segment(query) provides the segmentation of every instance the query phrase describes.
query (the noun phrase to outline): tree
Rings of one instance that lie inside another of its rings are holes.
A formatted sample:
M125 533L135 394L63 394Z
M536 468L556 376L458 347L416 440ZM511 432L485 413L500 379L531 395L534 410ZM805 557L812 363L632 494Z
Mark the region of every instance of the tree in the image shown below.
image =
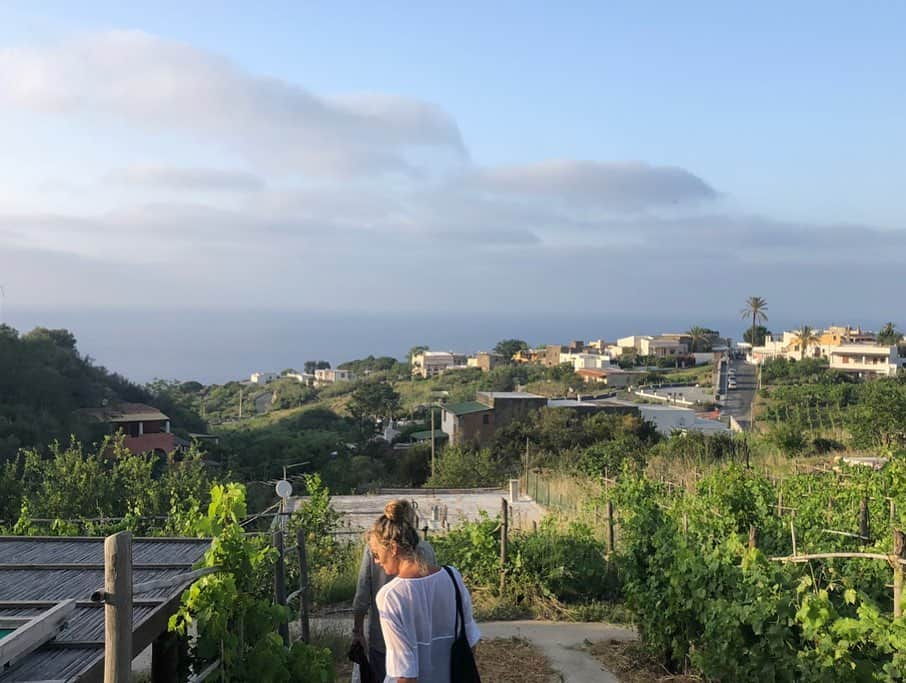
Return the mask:
M817 345L821 337L812 328L807 325L803 325L801 329L796 332L794 339L800 350L800 360L804 359L809 346Z
M712 346L712 331L706 328L699 326L692 326L685 334L691 338L691 352L696 352L700 350L709 351Z
M517 352L528 349L529 345L525 341L518 339L505 339L498 342L493 349L494 353L501 355L508 362L512 361L513 357Z
M390 383L370 381L361 383L353 392L347 407L351 415L359 421L369 418L391 417L400 410L400 396Z
M773 334L767 328L761 325L758 325L753 329L746 330L743 336L743 340L754 346L763 346L767 336ZM754 333L754 339L753 336L753 331Z
M303 368L305 374L314 374L315 370L322 369L330 369L331 365L328 361L320 360L315 361L311 360L305 362Z
M877 340L878 344L888 346L899 344L903 338L903 334L898 331L893 322L886 322L877 335Z
M751 318L751 337L756 339L756 327L759 322L765 322L769 319L766 313L768 307L765 299L758 296L751 296L747 298L745 307L741 312L742 318L745 319Z

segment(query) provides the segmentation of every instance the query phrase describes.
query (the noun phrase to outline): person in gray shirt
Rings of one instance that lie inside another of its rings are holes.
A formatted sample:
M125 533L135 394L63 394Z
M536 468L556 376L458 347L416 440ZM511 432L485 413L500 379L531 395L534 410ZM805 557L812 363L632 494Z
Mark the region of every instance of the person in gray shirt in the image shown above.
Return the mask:
M371 550L366 542L359 572L356 593L353 602L354 625L353 630L353 640L361 642L368 648L370 662L377 675L377 681L383 681L386 676L385 657L386 650L383 638L375 600L378 591L394 577L388 576L380 566L375 563ZM421 541L415 550L428 565L436 565L435 551L427 541ZM365 616L368 615L368 634L366 642L364 628ZM408 508L412 511L412 525L416 524L413 506Z

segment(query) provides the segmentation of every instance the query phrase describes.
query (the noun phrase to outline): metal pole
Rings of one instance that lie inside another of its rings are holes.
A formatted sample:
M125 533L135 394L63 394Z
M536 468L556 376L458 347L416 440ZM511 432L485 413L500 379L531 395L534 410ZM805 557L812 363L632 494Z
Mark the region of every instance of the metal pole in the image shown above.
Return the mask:
M104 545L105 565L105 636L104 683L130 683L131 679L133 621L132 608L132 534L128 530L106 537Z

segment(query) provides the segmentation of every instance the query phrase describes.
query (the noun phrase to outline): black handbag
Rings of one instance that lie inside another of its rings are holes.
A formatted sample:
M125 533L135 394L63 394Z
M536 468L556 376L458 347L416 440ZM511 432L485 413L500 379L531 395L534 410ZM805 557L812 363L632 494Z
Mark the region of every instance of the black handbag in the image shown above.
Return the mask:
M471 647L466 636L461 594L458 584L449 566L443 566L453 583L456 597L456 618L454 632L454 640L451 652L451 683L480 683L480 677Z

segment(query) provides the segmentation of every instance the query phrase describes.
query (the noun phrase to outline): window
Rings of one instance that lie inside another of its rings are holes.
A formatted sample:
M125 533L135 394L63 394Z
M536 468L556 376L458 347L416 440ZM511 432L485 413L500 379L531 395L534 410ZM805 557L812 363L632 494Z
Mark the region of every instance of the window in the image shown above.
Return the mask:
M490 415L488 414L484 414L483 417L483 424L487 425L490 424Z

